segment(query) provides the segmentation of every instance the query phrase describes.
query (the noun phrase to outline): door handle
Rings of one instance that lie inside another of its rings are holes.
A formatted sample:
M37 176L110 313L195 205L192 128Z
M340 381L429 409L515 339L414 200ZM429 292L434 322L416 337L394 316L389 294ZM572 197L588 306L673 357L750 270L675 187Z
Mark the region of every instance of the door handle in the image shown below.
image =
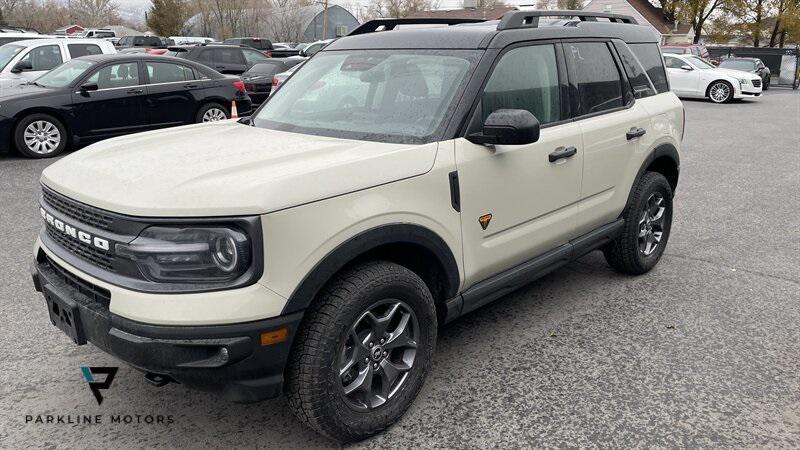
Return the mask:
M646 134L646 129L638 127L632 127L626 134L626 139L629 140L636 139L634 138L640 137Z
M143 90L141 89L131 89L127 91L127 94L139 94L143 93Z
M549 162L553 163L561 159L569 158L573 156L577 153L577 149L574 147L562 147L564 146L556 148L552 153L548 154Z

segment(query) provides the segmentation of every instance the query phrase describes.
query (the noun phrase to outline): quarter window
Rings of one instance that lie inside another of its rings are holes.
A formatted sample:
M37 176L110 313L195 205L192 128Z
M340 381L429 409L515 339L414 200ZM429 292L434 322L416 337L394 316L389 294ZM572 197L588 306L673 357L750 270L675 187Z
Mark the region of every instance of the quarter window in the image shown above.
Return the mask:
M102 51L98 45L92 44L69 44L68 47L69 52L72 58L82 57L82 56L102 54Z
M155 62L146 62L146 67L148 74L150 84L177 82L191 80L195 79L192 69L182 65L169 63Z
M656 44L629 44L629 47L633 52L647 73L658 93L668 92L669 88L661 54Z
M484 90L481 101L483 119L498 109L523 109L531 112L542 125L560 120L559 82L554 47L550 44L515 48L504 54L496 66Z
M49 70L59 65L63 62L61 51L58 45L44 45L46 46L37 47L33 49L18 62L20 63L27 63L29 68L22 70L25 71L42 71Z
M651 96L656 94L656 92L643 68L638 60L628 47L624 44L616 43L616 47L623 67L633 90L635 98L641 98Z
M96 83L99 89L105 89L127 87L140 85L137 63L127 63L110 65L102 68L87 79L84 83Z
M577 86L580 115L595 113L612 109L623 106L622 87L620 73L606 43L594 42L596 43L566 43L565 48L571 72L572 79Z

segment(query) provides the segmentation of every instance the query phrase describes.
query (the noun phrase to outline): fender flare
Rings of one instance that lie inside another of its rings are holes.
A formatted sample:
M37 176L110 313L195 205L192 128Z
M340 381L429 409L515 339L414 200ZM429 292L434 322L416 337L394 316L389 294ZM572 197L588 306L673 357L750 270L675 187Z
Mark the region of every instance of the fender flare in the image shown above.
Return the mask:
M289 298L281 314L283 315L306 309L317 295L320 290L332 277L349 263L368 252L385 244L407 244L419 246L431 252L436 258L443 269L447 284L446 298L450 298L456 295L460 282L460 277L458 267L454 255L444 240L434 232L422 226L408 223L399 223L379 226L360 233L339 245L318 262L313 269L309 272L295 289Z
M649 166L656 160L662 157L666 157L670 159L675 163L678 173L680 172L680 159L679 154L675 146L670 143L662 143L653 149L644 160L638 171L633 183L630 188L627 202L629 202L634 190ZM676 186L673 186L673 197L677 184L677 179L676 181Z

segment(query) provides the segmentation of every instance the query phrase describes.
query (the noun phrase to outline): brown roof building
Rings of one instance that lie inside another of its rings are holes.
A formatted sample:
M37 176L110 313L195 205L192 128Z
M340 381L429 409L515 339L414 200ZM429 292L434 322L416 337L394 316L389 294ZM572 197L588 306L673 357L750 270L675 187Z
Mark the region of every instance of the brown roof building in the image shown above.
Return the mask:
M679 22L672 22L665 19L662 9L654 6L647 0L591 0L583 9L587 11L598 12L608 12L627 15L634 17L641 24L645 24L651 26L661 37L662 44L691 43L694 37L694 32L689 24L683 24Z

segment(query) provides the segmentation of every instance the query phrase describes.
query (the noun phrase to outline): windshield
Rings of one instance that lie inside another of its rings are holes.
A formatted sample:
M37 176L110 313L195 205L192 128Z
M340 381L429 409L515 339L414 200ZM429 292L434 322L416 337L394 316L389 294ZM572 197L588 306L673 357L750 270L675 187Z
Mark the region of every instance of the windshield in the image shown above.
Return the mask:
M715 67L710 63L696 56L687 56L686 59L693 65L699 69L714 69Z
M261 127L310 134L353 139L401 143L425 143L442 126L456 94L464 86L467 72L480 54L475 51L433 51L383 50L359 51L336 51L320 53L303 65L303 69L294 74L290 83L281 87L259 112L255 119L255 125Z
M0 47L0 70L3 70L8 63L23 49L26 48L23 46L7 44Z
M89 68L96 63L78 59L73 59L53 69L35 80L36 84L46 87L59 88L69 86Z
M724 68L736 70L747 71L751 71L755 70L755 64L753 61L743 60L725 60L720 63L719 67Z

